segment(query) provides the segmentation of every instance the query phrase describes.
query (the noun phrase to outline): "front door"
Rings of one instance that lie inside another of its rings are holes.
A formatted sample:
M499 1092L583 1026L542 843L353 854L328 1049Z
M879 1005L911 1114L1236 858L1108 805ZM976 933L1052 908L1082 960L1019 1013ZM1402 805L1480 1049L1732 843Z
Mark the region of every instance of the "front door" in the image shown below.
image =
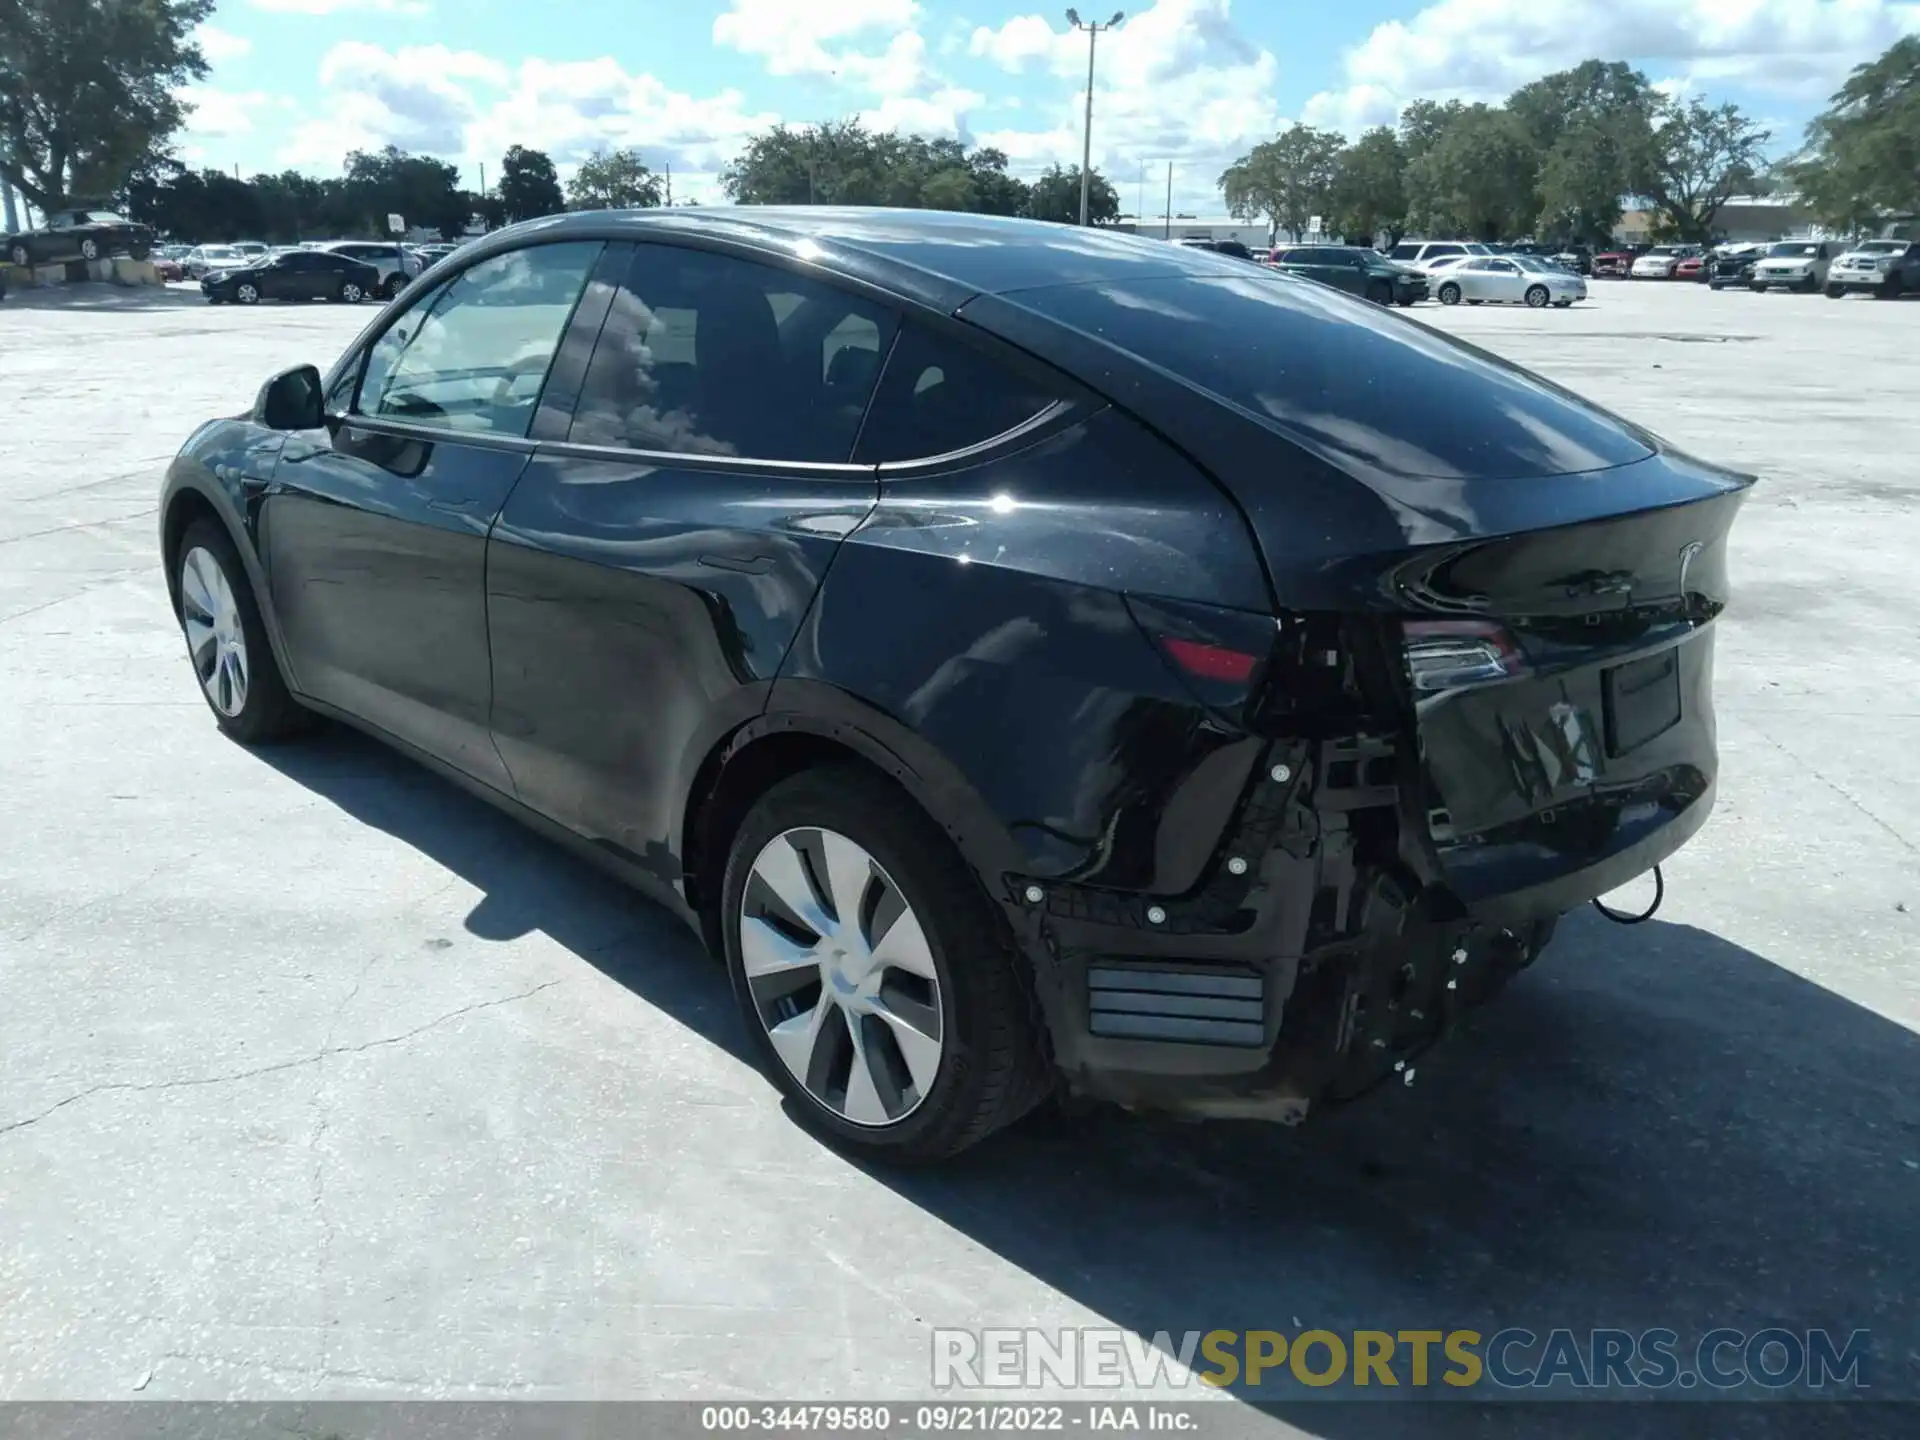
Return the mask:
M522 801L640 869L666 892L680 879L680 806L702 758L727 731L756 715L840 543L871 510L878 494L874 468L850 463L857 431L897 322L887 305L773 263L713 251L650 243L637 245L620 274L571 419L547 438L549 409L543 405L538 449L493 532L486 569L494 683L493 735Z
M263 498L261 527L271 589L298 689L504 790L508 781L487 732L491 694L484 579L487 534L535 448L527 436L550 363L602 244L594 241L528 247L481 261L438 285L393 319L336 381L326 428L290 437Z

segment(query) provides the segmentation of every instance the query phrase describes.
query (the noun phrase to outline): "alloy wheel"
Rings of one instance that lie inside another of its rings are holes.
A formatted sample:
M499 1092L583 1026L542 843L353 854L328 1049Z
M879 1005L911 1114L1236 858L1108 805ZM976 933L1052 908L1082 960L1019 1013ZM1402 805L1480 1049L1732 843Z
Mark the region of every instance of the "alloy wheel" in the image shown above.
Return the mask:
M181 569L181 617L193 666L208 699L223 716L235 718L245 709L248 695L250 669L242 619L232 585L217 558L209 550L197 546L186 552Z
M236 288L236 298L243 304L255 304L259 298L259 293L254 285L248 283L243 283Z
M347 303L357 303L362 299L363 293L360 286L356 283L349 281L342 286L341 299Z
M892 878L860 844L832 830L796 827L773 837L754 860L740 901L739 932L742 972L756 1013L781 1063L819 1105L854 1125L878 1129L902 1121L922 1104L940 1072L948 1032L937 968L921 923Z

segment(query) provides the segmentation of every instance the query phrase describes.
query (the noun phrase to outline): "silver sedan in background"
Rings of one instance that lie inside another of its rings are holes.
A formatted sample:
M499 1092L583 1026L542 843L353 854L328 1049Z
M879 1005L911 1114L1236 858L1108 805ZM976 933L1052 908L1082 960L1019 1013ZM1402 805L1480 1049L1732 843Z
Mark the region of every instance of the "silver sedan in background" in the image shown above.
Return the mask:
M1432 276L1435 297L1443 304L1475 303L1523 303L1531 308L1566 307L1587 298L1586 279L1549 261L1526 255L1475 257Z

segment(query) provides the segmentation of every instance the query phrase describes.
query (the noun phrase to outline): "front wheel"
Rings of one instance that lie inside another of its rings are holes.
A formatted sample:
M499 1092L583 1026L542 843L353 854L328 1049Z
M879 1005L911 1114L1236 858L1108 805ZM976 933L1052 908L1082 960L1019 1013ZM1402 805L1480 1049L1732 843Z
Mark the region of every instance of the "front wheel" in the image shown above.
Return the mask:
M176 609L197 681L221 731L246 744L265 743L299 733L310 726L313 717L293 700L282 678L236 548L224 528L213 518L199 518L187 527L175 552Z
M1903 291L1903 283L1901 278L1897 273L1888 277L1878 292L1880 298L1892 300L1900 298Z
M1371 284L1367 287L1365 298L1374 303L1385 306L1392 303L1392 290L1390 286L1383 284Z
M406 287L408 281L404 276L397 274L388 279L383 288L383 295L389 300L397 298Z
M1403 308L1412 307L1416 302L1415 297L1409 293L1396 298L1396 303Z
M1550 296L1548 289L1542 285L1535 285L1530 287L1525 291L1524 298L1525 304L1530 308L1545 308L1549 302Z
M235 300L244 305L253 305L258 303L261 297L256 286L248 282L243 282L235 288Z
M1463 295L1457 283L1448 282L1443 284L1437 292L1437 297L1443 305L1451 306L1459 304Z
M1825 287L1825 293L1828 299L1842 299L1845 294L1845 288L1841 285L1829 283Z
M11 247L9 254L11 262L14 266L24 268L29 267L31 263L31 253L25 244L16 244Z
M733 989L765 1069L806 1125L845 1146L901 1159L937 1159L957 1153L1026 1113L1048 1092L1047 1071L1027 981L1002 918L949 839L888 781L849 766L806 771L775 786L753 807L731 846L721 899L722 932Z

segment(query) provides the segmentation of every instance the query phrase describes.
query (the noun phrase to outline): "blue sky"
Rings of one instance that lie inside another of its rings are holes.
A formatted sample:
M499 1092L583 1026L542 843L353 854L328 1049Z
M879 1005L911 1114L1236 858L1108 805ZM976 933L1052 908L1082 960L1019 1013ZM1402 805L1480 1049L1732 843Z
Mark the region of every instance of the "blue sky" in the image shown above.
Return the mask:
M200 35L213 72L190 96L197 109L180 151L193 164L337 174L348 150L391 143L460 163L469 185L514 142L548 150L565 171L601 145L638 145L656 168L672 165L676 198L717 199L716 175L747 134L779 120L798 124L858 113L875 125L999 146L1022 172L1079 159L1087 45L1056 9L1008 0L225 0ZM1202 213L1220 208L1214 177L1238 154L1294 119L1350 131L1390 118L1414 97L1496 99L1520 83L1591 56L1631 59L1663 86L1738 101L1773 129L1783 150L1852 66L1920 24L1920 5L1870 0L1367 0L1140 0L1120 29L1099 38L1094 162L1118 182L1126 210L1144 193L1150 213L1163 203L1167 162L1173 162L1176 207ZM1084 19L1113 13L1083 4Z

